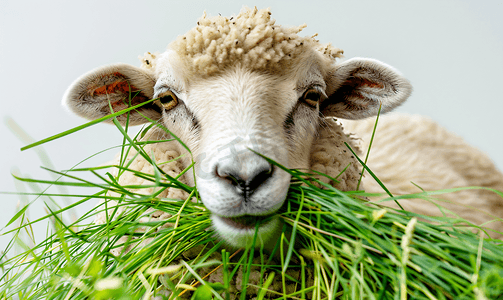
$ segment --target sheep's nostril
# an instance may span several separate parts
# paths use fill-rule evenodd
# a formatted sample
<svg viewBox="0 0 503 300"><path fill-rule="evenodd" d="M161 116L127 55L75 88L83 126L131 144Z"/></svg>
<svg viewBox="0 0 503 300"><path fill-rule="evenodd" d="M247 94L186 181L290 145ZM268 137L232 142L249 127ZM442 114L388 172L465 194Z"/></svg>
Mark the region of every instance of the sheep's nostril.
<svg viewBox="0 0 503 300"><path fill-rule="evenodd" d="M268 167L263 169L247 182L247 187L251 192L252 193L264 182L269 178L272 176L273 167L269 164Z"/></svg>
<svg viewBox="0 0 503 300"><path fill-rule="evenodd" d="M216 171L216 176L227 182L229 184L236 187L241 190L245 186L246 180L244 179L236 172L231 168L227 166L217 166Z"/></svg>
<svg viewBox="0 0 503 300"><path fill-rule="evenodd" d="M256 167L249 172L239 172L231 168L227 168L224 166L218 166L216 170L216 176L224 180L229 184L237 188L238 192L242 194L247 198L252 195L259 186L269 178L273 175L273 166L268 163L266 163Z"/></svg>
<svg viewBox="0 0 503 300"><path fill-rule="evenodd" d="M241 188L246 185L246 181L242 179L239 175L229 174L225 175L227 176L218 176L226 180L231 184L234 186Z"/></svg>

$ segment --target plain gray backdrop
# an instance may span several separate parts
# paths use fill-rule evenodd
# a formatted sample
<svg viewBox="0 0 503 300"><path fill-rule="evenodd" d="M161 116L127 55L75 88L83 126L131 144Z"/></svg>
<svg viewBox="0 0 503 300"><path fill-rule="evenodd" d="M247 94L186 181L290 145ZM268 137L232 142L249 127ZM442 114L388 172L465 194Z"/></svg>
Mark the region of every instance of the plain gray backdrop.
<svg viewBox="0 0 503 300"><path fill-rule="evenodd" d="M77 126L86 121L67 112L60 103L65 89L80 75L96 67L111 63L121 62L139 65L137 57L145 52L163 51L174 38L192 28L205 9L209 15L221 14L227 16L238 13L243 5L260 8L271 7L273 16L280 25L309 25L301 34L308 35L319 33L318 39L344 49L346 58L358 56L378 59L400 70L414 85L414 93L398 111L427 115L490 155L499 168L503 169L503 133L503 102L501 90L503 79L503 1L458 0L386 1L127 1L22 1L0 0L0 109L1 119L0 191L32 191L33 187L23 184L15 184L11 172L27 177L51 179L51 175L39 167L48 163L40 150L45 149L57 170L68 169L87 157L108 147L121 143L121 136L112 125L100 124L49 143L40 148L21 152L20 148L29 142L14 122L36 141ZM0 194L0 228L4 226L14 213L19 202L35 201L30 210L30 219L45 215L43 200L30 197ZM94 166L110 160L115 155L115 149L82 164L86 166ZM0 248L4 248L11 235L0 237ZM35 229L38 235L43 234L46 228L38 224ZM77 214L93 206L95 202L84 205Z"/></svg>

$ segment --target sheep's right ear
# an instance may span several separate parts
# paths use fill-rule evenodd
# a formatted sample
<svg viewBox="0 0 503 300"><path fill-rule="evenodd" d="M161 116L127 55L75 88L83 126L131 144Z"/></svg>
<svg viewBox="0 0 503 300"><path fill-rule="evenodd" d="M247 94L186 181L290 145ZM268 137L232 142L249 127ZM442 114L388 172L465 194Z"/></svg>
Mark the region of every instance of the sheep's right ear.
<svg viewBox="0 0 503 300"><path fill-rule="evenodd" d="M66 92L63 99L63 104L68 107L71 111L82 117L93 120L111 114L111 109L116 112L152 99L154 92L155 80L151 74L137 67L125 64L114 64L95 69L85 74L72 83ZM141 114L155 120L161 118L161 111L159 107L153 103L149 103L134 110L130 111L129 120L129 125L137 125L148 122ZM125 123L127 119L127 115L121 115L117 117L121 124Z"/></svg>

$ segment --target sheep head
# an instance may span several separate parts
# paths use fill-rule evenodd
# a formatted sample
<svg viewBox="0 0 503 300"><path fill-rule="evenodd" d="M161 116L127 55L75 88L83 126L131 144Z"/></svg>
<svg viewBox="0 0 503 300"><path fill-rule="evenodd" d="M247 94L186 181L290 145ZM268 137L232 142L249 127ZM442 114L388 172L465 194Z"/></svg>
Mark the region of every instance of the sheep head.
<svg viewBox="0 0 503 300"><path fill-rule="evenodd" d="M234 246L244 246L250 243L255 231L255 224L259 221L258 244L273 243L281 225L278 218L269 218L284 204L290 181L290 175L267 161L259 153L289 168L309 169L311 148L326 117L358 119L376 115L380 107L383 114L404 102L411 92L411 86L396 70L376 60L357 58L336 63L343 51L328 45L323 45L311 37L301 37L296 34L304 27L285 28L275 24L268 10L244 9L239 15L233 18L203 16L196 27L170 44L166 52L158 56L150 55L143 58L144 68L139 68L124 64L115 64L99 68L84 75L75 81L65 94L64 103L77 114L90 119L95 119L136 104L152 99L156 100L129 113L129 125L147 123L145 116L161 123L189 147L196 162L195 177L202 201L212 213L214 227L221 237ZM118 116L119 121L125 122L127 116ZM128 98L130 91L134 97ZM193 181L189 175L187 181Z"/></svg>

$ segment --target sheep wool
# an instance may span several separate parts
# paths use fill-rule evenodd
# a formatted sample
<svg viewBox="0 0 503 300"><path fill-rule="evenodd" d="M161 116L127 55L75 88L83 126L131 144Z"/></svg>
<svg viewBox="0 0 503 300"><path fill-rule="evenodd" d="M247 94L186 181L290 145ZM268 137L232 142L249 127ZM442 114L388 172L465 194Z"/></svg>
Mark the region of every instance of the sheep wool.
<svg viewBox="0 0 503 300"><path fill-rule="evenodd" d="M269 9L245 8L237 16L229 18L221 16L207 17L206 13L199 19L196 26L184 35L178 37L168 48L175 51L186 64L190 70L201 75L210 75L224 68L237 62L250 69L272 72L287 68L295 63L296 59L311 49L315 49L325 56L328 63L332 63L334 58L341 58L343 53L341 49L334 47L330 44L323 44L311 37L302 37L297 35L306 25L287 28L276 24ZM149 53L143 58L146 66L152 65L152 58Z"/></svg>
<svg viewBox="0 0 503 300"><path fill-rule="evenodd" d="M357 187L361 172L361 166L358 161L344 143L347 143L357 154L361 154L361 140L356 136L344 130L341 122L336 119L330 118L326 118L320 129L317 137L311 149L310 160L310 169L328 175L329 177L336 178L336 182L324 176L315 176L320 180L325 183L329 184L343 191L357 190Z"/></svg>

